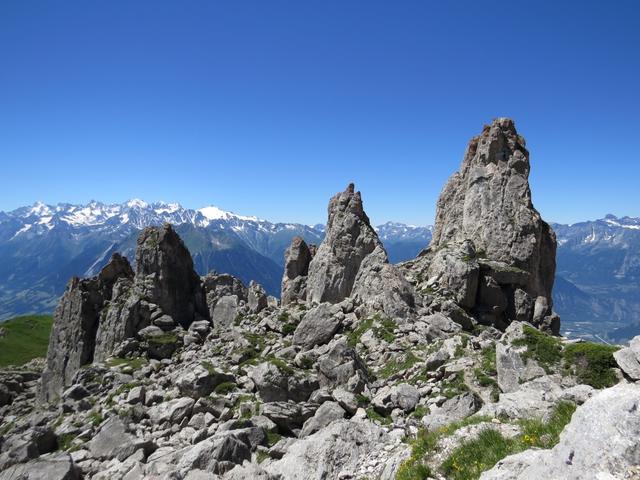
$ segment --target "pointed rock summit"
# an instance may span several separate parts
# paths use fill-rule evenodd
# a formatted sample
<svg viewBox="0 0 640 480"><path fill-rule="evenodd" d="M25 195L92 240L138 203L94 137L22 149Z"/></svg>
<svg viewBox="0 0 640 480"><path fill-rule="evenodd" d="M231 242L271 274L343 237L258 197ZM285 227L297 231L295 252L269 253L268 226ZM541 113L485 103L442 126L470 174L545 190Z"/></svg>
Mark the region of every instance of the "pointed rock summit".
<svg viewBox="0 0 640 480"><path fill-rule="evenodd" d="M461 168L447 182L437 202L436 220L430 252L433 257L429 273L432 278L462 295L457 300L463 307L475 309L480 316L484 315L498 325L509 320L527 320L557 333L560 319L551 312L552 303L551 296L555 272L556 237L553 231L533 206L528 178L530 170L529 157L524 138L518 135L513 120L499 117L469 142Z"/></svg>
<svg viewBox="0 0 640 480"><path fill-rule="evenodd" d="M295 299L303 299L302 293L306 293L306 300L315 303L338 303L348 298L353 298L363 305L383 309L388 315L395 316L407 313L413 305L413 294L411 286L397 270L389 263L387 254L364 210L360 192L356 192L353 184L349 184L344 192L338 193L330 200L328 208L328 220L324 239L313 256L302 239L294 239L286 254L286 267L283 283L282 297L285 304Z"/></svg>
<svg viewBox="0 0 640 480"><path fill-rule="evenodd" d="M74 376L83 365L107 359L122 342L128 339L134 339L139 332L148 327L156 337L175 328L188 328L192 322L208 318L209 314L201 281L194 269L190 254L179 237L169 224L159 227L149 227L142 232L138 240L135 275L127 259L116 253L98 276L87 279L72 278L56 310L48 351L46 368L43 374L40 393L43 400L52 402L58 398L63 388L71 384ZM162 337L164 342L175 337Z"/></svg>

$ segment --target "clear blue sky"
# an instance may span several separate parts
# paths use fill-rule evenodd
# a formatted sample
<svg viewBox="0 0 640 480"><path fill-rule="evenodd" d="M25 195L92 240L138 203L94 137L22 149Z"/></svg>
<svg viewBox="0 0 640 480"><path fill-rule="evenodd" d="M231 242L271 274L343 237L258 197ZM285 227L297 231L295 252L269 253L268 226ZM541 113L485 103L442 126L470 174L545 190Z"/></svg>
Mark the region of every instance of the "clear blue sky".
<svg viewBox="0 0 640 480"><path fill-rule="evenodd" d="M278 221L324 222L327 198L353 180L363 193L366 208L375 223L392 219L423 225L432 222L438 194L449 175L458 169L467 141L495 116L511 116L526 139L531 153L534 202L547 220L569 222L607 214L640 216L640 4L637 0L597 1L293 1L131 1L1 1L0 5L0 211L42 200L48 202L122 201L132 197L180 202L189 208L210 205Z"/></svg>

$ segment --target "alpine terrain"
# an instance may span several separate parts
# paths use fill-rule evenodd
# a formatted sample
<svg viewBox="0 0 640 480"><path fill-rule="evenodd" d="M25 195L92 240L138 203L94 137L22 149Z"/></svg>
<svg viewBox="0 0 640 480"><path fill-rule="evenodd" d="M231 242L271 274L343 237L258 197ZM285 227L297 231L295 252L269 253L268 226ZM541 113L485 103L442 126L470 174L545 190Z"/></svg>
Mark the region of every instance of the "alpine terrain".
<svg viewBox="0 0 640 480"><path fill-rule="evenodd" d="M64 249L65 241L93 239L85 257L104 259L86 269L85 278L71 277L55 311L46 357L0 371L0 480L152 479L175 480L253 479L271 480L326 479L631 479L640 476L638 440L640 433L640 336L625 348L564 338L552 293L557 272L565 274L567 284L597 298L601 273L634 276L638 266L630 259L597 266L599 270L572 277L566 263L556 260L557 248L586 249L596 258L604 249L594 245L615 234L616 242L628 240L606 225L633 232L633 220L608 218L591 226L593 242L544 221L531 202L529 153L512 120L498 117L469 142L460 170L451 176L440 195L430 244L399 264L385 246L402 225L388 224L376 229L371 225L361 193L351 184L330 198L326 226L322 230L298 225L271 224L210 210L191 211L168 205L89 206L82 209L40 206L41 212L13 213L2 222L19 226L17 215L31 216L28 226L3 235L4 246L16 235L31 235ZM230 273L207 273L211 242L235 243L239 239L251 245L258 262L281 263L279 300L257 281L246 282ZM37 236L40 230L58 230L55 236ZM153 210L154 219L139 217Z"/></svg>

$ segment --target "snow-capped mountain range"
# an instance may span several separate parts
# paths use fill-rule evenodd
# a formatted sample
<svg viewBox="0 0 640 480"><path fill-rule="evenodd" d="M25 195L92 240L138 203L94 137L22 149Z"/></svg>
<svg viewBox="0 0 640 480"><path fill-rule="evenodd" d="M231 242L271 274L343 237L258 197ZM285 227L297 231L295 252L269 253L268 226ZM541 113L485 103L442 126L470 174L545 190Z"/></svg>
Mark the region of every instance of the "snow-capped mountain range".
<svg viewBox="0 0 640 480"><path fill-rule="evenodd" d="M279 291L285 250L294 235L299 235L311 243L320 243L324 234L324 226L269 222L253 216L243 216L212 206L189 210L176 203L147 203L136 198L121 204L109 204L93 201L85 205L60 204L47 205L40 202L8 212L0 212L0 319L32 311L52 311L67 281L72 275L87 276L96 274L108 260L113 252L119 251L132 258L138 232L144 227L168 222L175 226L192 253L197 270L202 274L214 269L234 274L246 282L253 279L263 284L270 293L278 295ZM413 256L429 243L431 229L391 223L379 226L382 238L390 242L405 239L405 243L398 246L399 256Z"/></svg>
<svg viewBox="0 0 640 480"><path fill-rule="evenodd" d="M132 258L138 233L142 228L167 222L174 225L192 253L197 270L202 274L215 270L234 274L246 282L256 279L272 294L278 295L283 266L284 252L294 235L300 235L310 243L320 243L324 234L324 226L272 222L252 216L240 215L212 206L189 210L176 203L147 203L136 198L121 204L106 204L94 201L84 205L37 203L8 212L0 212L0 319L28 312L52 312L69 278L74 275L87 276L96 274L116 250ZM571 224L553 224L558 239L557 278L554 296L557 311L562 315L565 330L572 334L616 339L625 338L631 329L640 333L640 218L608 216L602 219ZM432 228L389 222L375 227L392 261L397 262L412 258L431 241Z"/></svg>

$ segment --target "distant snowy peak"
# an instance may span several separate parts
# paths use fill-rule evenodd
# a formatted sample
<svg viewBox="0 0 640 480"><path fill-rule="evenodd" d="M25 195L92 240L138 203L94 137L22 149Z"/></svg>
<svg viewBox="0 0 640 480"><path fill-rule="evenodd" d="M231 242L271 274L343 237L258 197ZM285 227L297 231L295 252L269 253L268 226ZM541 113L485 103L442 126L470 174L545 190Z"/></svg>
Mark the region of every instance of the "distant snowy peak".
<svg viewBox="0 0 640 480"><path fill-rule="evenodd" d="M579 245L590 246L595 246L605 244L614 244L622 247L637 244L640 239L640 218L635 217L617 217L611 214L607 214L604 218L596 220L576 223L568 225L560 224L552 224L555 229L559 246L568 245L575 246Z"/></svg>
<svg viewBox="0 0 640 480"><path fill-rule="evenodd" d="M215 206L209 206L196 210L208 220L210 221L219 220L225 220L236 219L240 220L256 222L260 222L261 220L254 216L243 216L222 210Z"/></svg>
<svg viewBox="0 0 640 480"><path fill-rule="evenodd" d="M433 227L429 226L424 227L389 221L374 228L382 241L395 240L393 241L400 240L404 241L409 240L422 240L427 241L431 239Z"/></svg>

